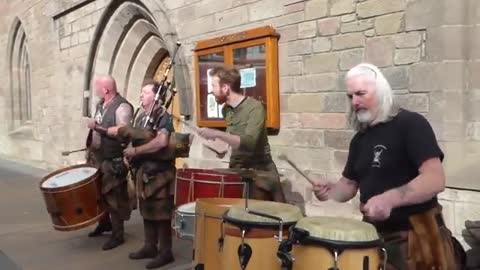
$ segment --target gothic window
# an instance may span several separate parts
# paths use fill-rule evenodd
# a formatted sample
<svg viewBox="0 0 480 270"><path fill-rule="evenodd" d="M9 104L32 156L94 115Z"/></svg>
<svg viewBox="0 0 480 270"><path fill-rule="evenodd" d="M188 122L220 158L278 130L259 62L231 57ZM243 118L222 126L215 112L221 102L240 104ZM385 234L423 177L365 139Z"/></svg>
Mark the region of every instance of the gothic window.
<svg viewBox="0 0 480 270"><path fill-rule="evenodd" d="M10 128L14 130L31 123L32 117L31 90L31 70L30 61L27 38L21 22L17 19L15 22L10 40L9 55L10 87Z"/></svg>

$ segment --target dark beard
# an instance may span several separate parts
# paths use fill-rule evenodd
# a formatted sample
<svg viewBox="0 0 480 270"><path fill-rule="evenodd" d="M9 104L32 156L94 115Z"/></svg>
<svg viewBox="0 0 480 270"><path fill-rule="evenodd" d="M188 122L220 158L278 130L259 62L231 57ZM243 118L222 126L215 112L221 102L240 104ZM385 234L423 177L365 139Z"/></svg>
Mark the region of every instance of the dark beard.
<svg viewBox="0 0 480 270"><path fill-rule="evenodd" d="M217 104L221 105L225 103L226 101L226 96L215 96L215 101L216 99Z"/></svg>

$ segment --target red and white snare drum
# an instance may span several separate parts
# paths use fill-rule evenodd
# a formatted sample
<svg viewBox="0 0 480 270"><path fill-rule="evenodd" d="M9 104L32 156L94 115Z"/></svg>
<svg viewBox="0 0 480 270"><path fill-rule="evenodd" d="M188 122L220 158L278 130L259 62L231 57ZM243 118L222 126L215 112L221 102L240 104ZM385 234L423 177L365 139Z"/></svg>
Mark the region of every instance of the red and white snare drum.
<svg viewBox="0 0 480 270"><path fill-rule="evenodd" d="M175 205L179 206L187 203L196 201L197 198L243 198L245 183L241 181L241 177L236 174L218 172L214 170L185 168L186 169L178 169L177 171L175 187Z"/></svg>

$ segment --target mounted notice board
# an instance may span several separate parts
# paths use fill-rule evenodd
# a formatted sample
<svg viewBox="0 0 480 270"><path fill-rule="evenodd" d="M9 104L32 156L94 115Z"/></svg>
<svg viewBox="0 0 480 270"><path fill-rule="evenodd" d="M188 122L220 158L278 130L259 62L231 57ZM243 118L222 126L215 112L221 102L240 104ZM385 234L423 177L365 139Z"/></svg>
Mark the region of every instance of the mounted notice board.
<svg viewBox="0 0 480 270"><path fill-rule="evenodd" d="M198 41L194 50L194 64L196 83L196 105L197 125L203 127L226 127L221 111L222 107L217 104L211 91L209 70L220 65L237 68L241 74L241 86L246 96L250 96L262 102L266 109L266 127L273 129L280 129L280 123L278 52L278 41L279 35L271 26L266 26L215 38Z"/></svg>

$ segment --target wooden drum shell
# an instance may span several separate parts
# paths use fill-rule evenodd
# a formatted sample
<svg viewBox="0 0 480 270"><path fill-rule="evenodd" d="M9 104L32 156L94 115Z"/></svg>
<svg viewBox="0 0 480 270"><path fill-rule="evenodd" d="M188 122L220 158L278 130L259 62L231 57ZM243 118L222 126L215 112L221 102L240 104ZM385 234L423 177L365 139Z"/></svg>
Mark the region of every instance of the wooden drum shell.
<svg viewBox="0 0 480 270"><path fill-rule="evenodd" d="M102 199L101 192L101 174L98 169L96 173L85 179L69 185L58 187L43 187L42 184L49 179L54 176L72 169L86 167L91 168L91 166L82 164L72 166L58 170L42 178L40 185L40 189L43 195L47 210L50 215L54 229L61 231L71 231L80 229L96 223L106 212L106 206Z"/></svg>

